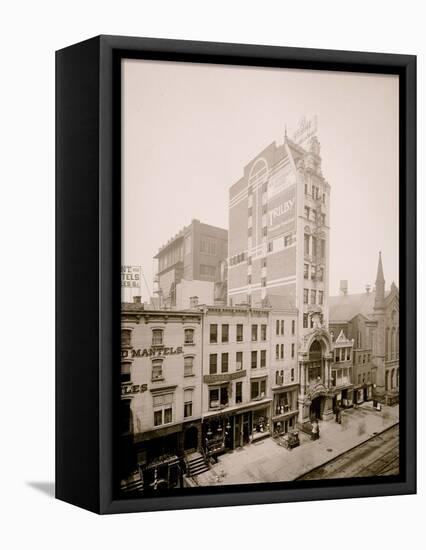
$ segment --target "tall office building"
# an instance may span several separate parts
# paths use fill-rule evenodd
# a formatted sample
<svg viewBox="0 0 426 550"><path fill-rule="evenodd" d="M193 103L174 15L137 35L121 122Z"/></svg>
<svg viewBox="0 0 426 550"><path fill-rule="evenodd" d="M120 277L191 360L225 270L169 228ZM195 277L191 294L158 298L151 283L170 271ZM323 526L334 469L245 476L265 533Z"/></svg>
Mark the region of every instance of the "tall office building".
<svg viewBox="0 0 426 550"><path fill-rule="evenodd" d="M282 144L271 143L245 166L242 178L230 187L229 200L228 305L247 303L253 306L261 305L287 309L298 309L298 365L300 385L299 396L299 420L302 424L313 418L330 418L335 392L332 382L333 345L328 332L329 231L330 186L323 176L321 169L320 145L316 135L317 126L315 118L310 120L303 119L291 140L286 133Z"/></svg>
<svg viewBox="0 0 426 550"><path fill-rule="evenodd" d="M321 168L320 145L315 133L314 123L305 122L291 141L285 134L284 141L280 146L273 142L248 163L244 169L243 177L230 188L229 218L228 304L248 303L253 305L266 304L299 309L300 315L300 333L313 327L317 316L321 324L327 325L327 308L329 268L329 203L330 187L322 175Z"/></svg>

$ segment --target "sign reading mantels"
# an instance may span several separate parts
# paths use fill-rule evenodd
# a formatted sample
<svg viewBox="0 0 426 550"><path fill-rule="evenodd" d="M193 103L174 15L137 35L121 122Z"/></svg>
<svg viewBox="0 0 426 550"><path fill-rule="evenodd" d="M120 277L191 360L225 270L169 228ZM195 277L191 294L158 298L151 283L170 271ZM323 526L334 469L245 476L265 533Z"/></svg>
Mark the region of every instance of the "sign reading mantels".
<svg viewBox="0 0 426 550"><path fill-rule="evenodd" d="M121 359L151 357L172 355L183 354L183 347L180 346L175 348L175 347L156 346L151 348L139 349L121 349Z"/></svg>

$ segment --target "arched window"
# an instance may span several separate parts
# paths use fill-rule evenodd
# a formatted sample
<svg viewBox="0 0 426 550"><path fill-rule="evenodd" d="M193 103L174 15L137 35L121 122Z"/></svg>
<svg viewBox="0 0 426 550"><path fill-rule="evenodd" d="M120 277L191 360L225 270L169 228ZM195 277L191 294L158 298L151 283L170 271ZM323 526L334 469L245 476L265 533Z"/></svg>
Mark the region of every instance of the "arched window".
<svg viewBox="0 0 426 550"><path fill-rule="evenodd" d="M152 334L152 346L162 346L163 344L163 336L164 332L163 329L153 329Z"/></svg>

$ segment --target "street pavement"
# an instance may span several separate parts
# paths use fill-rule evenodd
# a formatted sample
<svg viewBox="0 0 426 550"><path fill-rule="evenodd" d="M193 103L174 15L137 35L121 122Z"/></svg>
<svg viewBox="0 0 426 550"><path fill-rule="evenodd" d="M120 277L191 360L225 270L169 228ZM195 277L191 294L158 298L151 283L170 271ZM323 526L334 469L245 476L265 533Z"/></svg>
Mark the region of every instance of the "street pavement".
<svg viewBox="0 0 426 550"><path fill-rule="evenodd" d="M363 443L339 456L331 461L310 471L297 480L327 479L353 477L365 477L375 475L395 475L399 473L399 425L396 425L375 436Z"/></svg>
<svg viewBox="0 0 426 550"><path fill-rule="evenodd" d="M299 431L301 445L293 450L288 450L280 446L270 437L261 441L249 444L232 452L220 456L218 462L208 471L196 477L196 484L203 486L256 483L293 480L301 476L380 433L399 422L399 406L388 407L383 405L381 411L374 410L371 403L365 403L357 408L348 409L343 411L341 424L337 424L334 420L320 422L320 438L314 442L308 436Z"/></svg>

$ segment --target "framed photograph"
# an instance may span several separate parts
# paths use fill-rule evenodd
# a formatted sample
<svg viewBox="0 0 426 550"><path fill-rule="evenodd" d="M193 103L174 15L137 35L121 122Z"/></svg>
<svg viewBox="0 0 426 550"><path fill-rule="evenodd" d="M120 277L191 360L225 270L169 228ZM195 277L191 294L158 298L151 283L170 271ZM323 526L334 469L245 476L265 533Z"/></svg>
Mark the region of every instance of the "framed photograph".
<svg viewBox="0 0 426 550"><path fill-rule="evenodd" d="M416 492L416 56L103 36L57 51L57 246L56 497L98 513L111 513L403 494Z"/></svg>

